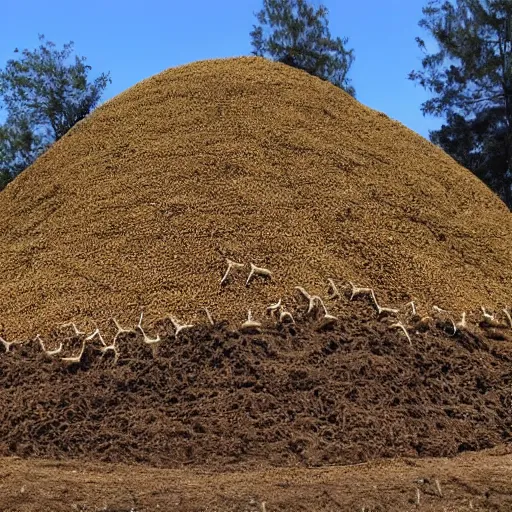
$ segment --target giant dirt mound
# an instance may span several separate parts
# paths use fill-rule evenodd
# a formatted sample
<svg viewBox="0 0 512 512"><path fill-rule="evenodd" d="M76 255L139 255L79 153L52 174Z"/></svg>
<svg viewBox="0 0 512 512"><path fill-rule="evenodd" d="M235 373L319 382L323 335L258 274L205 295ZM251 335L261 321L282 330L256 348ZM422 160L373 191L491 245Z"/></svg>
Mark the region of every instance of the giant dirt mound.
<svg viewBox="0 0 512 512"><path fill-rule="evenodd" d="M506 207L480 181L427 141L381 113L368 109L334 86L294 69L254 57L197 63L167 71L142 82L107 103L70 132L0 194L0 313L5 335L34 335L70 319L101 322L112 315L132 324L142 309L154 320L170 312L192 321L201 307L208 306L216 317L241 320L248 307L259 312L265 304L291 292L296 284L320 293L328 277L373 286L388 304L399 305L412 298L427 306L464 310L479 306L507 304L512 286L512 217ZM246 264L244 272L220 289L226 257ZM273 271L273 281L255 280L249 288L244 286L250 262Z"/></svg>

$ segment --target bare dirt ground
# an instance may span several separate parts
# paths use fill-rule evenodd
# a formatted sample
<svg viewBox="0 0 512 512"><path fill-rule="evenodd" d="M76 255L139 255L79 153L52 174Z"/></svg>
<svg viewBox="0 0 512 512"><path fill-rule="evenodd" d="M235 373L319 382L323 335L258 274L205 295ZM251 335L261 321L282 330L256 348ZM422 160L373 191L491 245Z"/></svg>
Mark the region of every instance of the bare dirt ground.
<svg viewBox="0 0 512 512"><path fill-rule="evenodd" d="M512 508L512 450L501 447L491 451L463 454L455 458L401 459L371 462L353 466L251 470L204 471L199 469L164 469L118 464L103 464L72 461L24 460L16 457L0 459L0 510L5 512L68 511L144 512L149 511L248 511L352 511L356 512L411 511L447 512L464 511L496 511L509 512Z"/></svg>

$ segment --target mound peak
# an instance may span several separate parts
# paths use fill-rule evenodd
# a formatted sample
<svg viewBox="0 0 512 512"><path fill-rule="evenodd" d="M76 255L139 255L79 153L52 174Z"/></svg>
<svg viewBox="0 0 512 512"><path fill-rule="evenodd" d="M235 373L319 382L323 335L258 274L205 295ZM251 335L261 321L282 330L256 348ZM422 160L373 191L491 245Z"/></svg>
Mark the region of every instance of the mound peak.
<svg viewBox="0 0 512 512"><path fill-rule="evenodd" d="M413 298L426 308L434 305L461 311L484 305L507 304L512 286L512 217L506 207L485 185L432 144L386 116L364 106L334 86L295 69L254 57L200 62L165 71L138 84L103 105L71 131L0 194L0 320L9 334L30 335L47 330L64 321L101 322L113 314L122 321L135 323L141 309L154 320L170 313L191 321L206 306L215 316L243 321L247 308L261 313L266 305L291 294L296 285L324 294L328 277L343 285L349 280L374 287L388 304L400 305ZM251 262L272 271L272 280L245 284ZM225 257L246 265L225 288L219 284L226 267Z"/></svg>

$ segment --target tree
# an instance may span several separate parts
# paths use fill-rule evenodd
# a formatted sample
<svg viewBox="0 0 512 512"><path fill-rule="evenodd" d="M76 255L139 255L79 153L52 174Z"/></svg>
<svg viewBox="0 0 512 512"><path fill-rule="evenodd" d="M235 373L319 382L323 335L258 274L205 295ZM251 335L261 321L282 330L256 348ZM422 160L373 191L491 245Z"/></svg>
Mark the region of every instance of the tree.
<svg viewBox="0 0 512 512"><path fill-rule="evenodd" d="M8 61L5 69L0 70L0 97L7 116L4 125L0 127L0 187L28 166L53 143L60 138L74 125L89 114L98 103L105 88L110 81L109 74L103 73L92 81L87 80L91 67L86 65L84 57L72 56L74 46L72 42L65 44L61 50L57 49L55 44L39 35L41 45L33 51L24 49L19 58Z"/></svg>
<svg viewBox="0 0 512 512"><path fill-rule="evenodd" d="M348 38L332 38L328 26L328 11L326 7L321 5L316 9L305 0L264 0L262 10L256 14L259 25L254 25L250 35L252 39L253 54L267 57L305 71L324 80L330 81L352 95L356 94L347 76L354 59L353 49L347 50Z"/></svg>
<svg viewBox="0 0 512 512"><path fill-rule="evenodd" d="M419 23L437 42L438 52L427 54L425 41L416 37L418 45L425 53L422 63L423 70L410 72L409 78L415 81L434 95L422 105L422 113L438 116L446 116L446 123L439 130L430 132L430 138L460 163L468 168L484 181L512 208L512 2L508 0L431 0L423 10L424 17Z"/></svg>

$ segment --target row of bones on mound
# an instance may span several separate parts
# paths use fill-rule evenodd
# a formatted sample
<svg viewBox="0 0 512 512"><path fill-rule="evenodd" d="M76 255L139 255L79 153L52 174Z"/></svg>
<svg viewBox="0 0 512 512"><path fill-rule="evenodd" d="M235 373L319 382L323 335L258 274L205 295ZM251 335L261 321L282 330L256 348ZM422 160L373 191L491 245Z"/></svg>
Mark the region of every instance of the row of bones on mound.
<svg viewBox="0 0 512 512"><path fill-rule="evenodd" d="M117 330L111 342L107 344L98 327L90 335L82 331L73 323L61 324L60 328L72 328L74 336L84 336L80 352L76 356L59 358L65 363L80 363L84 353L87 343L97 339L101 345L100 350L103 355L111 351L114 355L114 361L117 362L119 355L117 344L118 337L124 333L133 333L138 330L142 334L144 343L153 347L162 341L158 334L154 339L147 335L142 325L143 313L141 313L136 329L124 329L114 317L110 319ZM301 285L294 288L307 303L307 309L304 316L320 320L318 328L322 329L333 325L338 321L337 317L329 313L323 299L318 295L311 295ZM368 296L377 312L379 318L386 317L396 318L400 310L380 306L373 289L355 286L352 282L348 282L351 289L350 301L357 297ZM277 303L269 305L266 309L267 313L281 324L295 324L292 312L287 311L281 298ZM452 335L467 328L465 311L459 322L455 322L449 312L433 305L432 311L451 324L453 330ZM262 323L254 319L249 309L247 320L240 325L241 332L259 332L263 327ZM247 287L256 276L268 279L272 279L272 273L267 269L258 267L251 263L249 276L246 281ZM64 348L62 341L56 349L47 349L41 336L37 334L34 341L38 342L43 352L50 357L59 355ZM244 265L227 259L228 268L221 280L221 286L225 286L228 282L228 278L234 270L244 269ZM332 279L328 279L328 300L340 299L342 295ZM191 324L180 324L173 315L168 317L174 328L174 338L178 336L181 331L195 326ZM481 306L483 321L490 326L500 325L495 316L489 313ZM412 341L408 331L403 322L398 320L389 327L402 331L411 346ZM24 344L23 340L9 342L0 336L0 342L8 353L12 346ZM512 329L512 318L510 312L505 308L503 312L510 328ZM405 307L410 309L413 317L417 316L415 304L412 300ZM205 313L211 326L216 325L208 309L204 308ZM420 324L426 325L433 319L429 315L419 319Z"/></svg>
<svg viewBox="0 0 512 512"><path fill-rule="evenodd" d="M329 314L322 298L317 295L311 295L302 287L294 287L308 302L308 308L306 314L313 314L317 315L319 310L323 310L323 314L321 326L333 325L338 319L334 316ZM384 316L397 316L401 310L379 306L375 293L372 288L359 288L349 281L351 292L350 301L359 296L368 296L373 303L380 318ZM433 312L444 317L452 325L453 331L452 335L456 334L457 330L467 328L466 313L462 313L461 321L456 323L451 316L449 312L433 305ZM292 314L285 310L280 299L277 303L266 308L272 315L279 311L279 321L284 324L287 320L293 322ZM257 276L267 279L271 278L272 274L268 269L255 266L250 262L250 272L246 282L246 287ZM228 278L233 271L242 269L246 265L226 259L227 269L220 283L222 287L228 282ZM333 300L341 298L341 294L333 280L328 278L328 299ZM491 327L500 325L495 316L487 312L485 308L481 306L482 313L484 322ZM252 321L250 310L248 320L241 327L262 327L259 323ZM402 330L410 342L412 342L405 327L401 321L390 326ZM512 328L512 318L510 313L505 307L502 311L506 317L509 327ZM410 308L413 316L417 316L415 304L412 300L404 306ZM432 317L427 316L420 319L421 323L426 324Z"/></svg>

